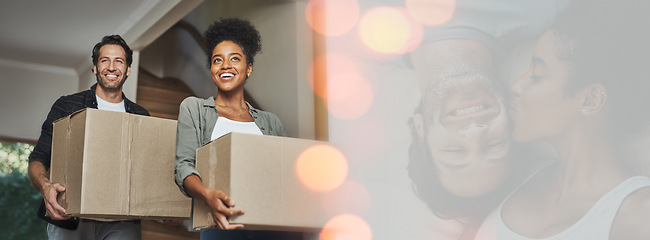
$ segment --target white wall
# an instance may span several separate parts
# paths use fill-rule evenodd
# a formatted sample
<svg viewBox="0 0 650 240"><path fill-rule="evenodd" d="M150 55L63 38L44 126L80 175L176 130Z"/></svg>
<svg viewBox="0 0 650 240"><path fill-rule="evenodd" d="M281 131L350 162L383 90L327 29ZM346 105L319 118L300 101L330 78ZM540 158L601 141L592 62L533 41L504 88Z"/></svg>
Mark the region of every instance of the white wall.
<svg viewBox="0 0 650 240"><path fill-rule="evenodd" d="M80 74L74 69L39 64L19 62L11 60L0 59L0 107L2 111L0 118L0 137L33 140L37 140L40 135L41 126L54 102L60 97L88 89L97 81L91 70L92 62L88 58L88 65L85 71ZM124 86L123 91L129 99L135 101L137 86L137 73L139 57L139 52L134 52L131 74Z"/></svg>
<svg viewBox="0 0 650 240"><path fill-rule="evenodd" d="M0 136L4 137L33 140L37 140L40 134L41 126L55 100L61 96L70 94L72 89L76 90L79 82L79 77L74 69L18 62L0 59L0 102L0 109L2 109L0 116Z"/></svg>
<svg viewBox="0 0 650 240"><path fill-rule="evenodd" d="M249 15L251 21L255 23L262 36L263 52L257 56L253 72L246 87L250 93L262 107L280 116L290 135L305 138L315 138L314 121L314 96L309 85L308 70L313 58L313 49L311 32L304 19L304 12L305 4L301 2L282 2L259 7Z"/></svg>

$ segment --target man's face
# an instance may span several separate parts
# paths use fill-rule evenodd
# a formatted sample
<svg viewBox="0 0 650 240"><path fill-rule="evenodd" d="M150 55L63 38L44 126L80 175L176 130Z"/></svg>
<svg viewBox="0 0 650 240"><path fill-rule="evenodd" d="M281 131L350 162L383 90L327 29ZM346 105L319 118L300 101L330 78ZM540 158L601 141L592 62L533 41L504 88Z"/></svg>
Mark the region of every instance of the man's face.
<svg viewBox="0 0 650 240"><path fill-rule="evenodd" d="M481 196L499 187L507 174L509 167L509 161L508 154L511 142L503 94L499 91L493 90L496 82L487 78L474 75L470 75L447 80L436 85L430 90L435 92L433 101L429 107L429 114L424 114L424 125L423 136L432 157L433 162L436 167L441 184L445 189L458 196L469 197Z"/></svg>
<svg viewBox="0 0 650 240"><path fill-rule="evenodd" d="M112 45L105 45L100 48L97 64L93 67L93 72L96 76L98 84L101 88L107 91L112 91L121 90L124 83L130 73L130 68L126 62L126 55L124 49L118 45Z"/></svg>

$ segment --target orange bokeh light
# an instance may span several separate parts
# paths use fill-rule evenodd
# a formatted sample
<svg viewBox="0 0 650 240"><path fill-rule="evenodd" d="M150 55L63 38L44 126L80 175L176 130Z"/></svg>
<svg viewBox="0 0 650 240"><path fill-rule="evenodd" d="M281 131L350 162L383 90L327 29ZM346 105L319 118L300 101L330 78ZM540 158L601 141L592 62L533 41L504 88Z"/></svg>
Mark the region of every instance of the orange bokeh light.
<svg viewBox="0 0 650 240"><path fill-rule="evenodd" d="M371 49L376 52L394 54L405 53L413 50L421 43L423 36L422 26L414 20L410 18L404 9L392 7L376 7L366 12L363 16L360 22L359 33L362 41Z"/></svg>
<svg viewBox="0 0 650 240"><path fill-rule="evenodd" d="M316 145L307 149L299 155L296 164L296 170L298 177L304 185L313 190L318 191L330 191L337 188L343 183L347 176L348 170L348 165L344 155L337 149L328 145Z"/></svg>
<svg viewBox="0 0 650 240"><path fill-rule="evenodd" d="M320 240L372 240L372 233L371 229L367 223L361 218L355 215L347 214L343 214L345 215L340 215L333 218L327 222L321 231L320 236Z"/></svg>
<svg viewBox="0 0 650 240"><path fill-rule="evenodd" d="M344 34L350 31L356 24L358 20L360 10L358 2L355 0L310 0L306 7L305 14L307 22L314 31L327 36L335 36Z"/></svg>
<svg viewBox="0 0 650 240"><path fill-rule="evenodd" d="M346 79L357 79L354 89L347 86L340 86L346 90L341 90L334 88L337 86L328 86L329 91L336 92L348 91L352 90L353 94L348 95L344 98L337 99L331 98L326 102L329 113L340 119L349 120L357 119L367 113L372 105L374 94L370 84L366 81L362 79L362 76L345 76ZM330 96L334 95L336 93L332 93Z"/></svg>
<svg viewBox="0 0 650 240"><path fill-rule="evenodd" d="M354 94L356 88L364 81L359 67L354 60L345 55L337 53L327 53L316 58L314 61L310 70L313 77L310 82L310 85L316 94L320 97L326 99L334 99L336 100L345 99Z"/></svg>
<svg viewBox="0 0 650 240"><path fill-rule="evenodd" d="M356 61L346 55L338 53L327 53L315 59L310 70L311 79L309 83L316 95L324 99L328 110L335 117L349 120L358 118L366 113L369 109L372 103L374 96L374 91Z"/></svg>
<svg viewBox="0 0 650 240"><path fill-rule="evenodd" d="M456 4L456 0L405 0L406 8L410 15L412 17L422 24L427 25L435 26L443 24L450 20L453 16L455 11Z"/></svg>

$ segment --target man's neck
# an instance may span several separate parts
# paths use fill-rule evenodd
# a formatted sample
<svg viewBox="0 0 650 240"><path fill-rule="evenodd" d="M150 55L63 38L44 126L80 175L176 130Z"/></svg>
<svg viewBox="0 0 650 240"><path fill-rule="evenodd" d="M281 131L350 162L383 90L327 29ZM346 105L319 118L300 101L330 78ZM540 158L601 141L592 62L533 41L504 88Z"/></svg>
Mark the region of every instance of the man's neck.
<svg viewBox="0 0 650 240"><path fill-rule="evenodd" d="M98 85L95 91L95 94L102 99L108 102L114 103L118 103L123 101L121 87L119 90L109 91L108 91L104 89L100 86Z"/></svg>

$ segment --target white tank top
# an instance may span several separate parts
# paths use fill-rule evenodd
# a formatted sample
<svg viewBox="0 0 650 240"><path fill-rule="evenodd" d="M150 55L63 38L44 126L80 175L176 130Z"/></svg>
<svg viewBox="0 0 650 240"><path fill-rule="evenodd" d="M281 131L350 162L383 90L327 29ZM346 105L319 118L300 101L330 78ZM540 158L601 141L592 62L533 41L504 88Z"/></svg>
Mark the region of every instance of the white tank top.
<svg viewBox="0 0 650 240"><path fill-rule="evenodd" d="M218 117L211 135L211 141L218 138L231 132L245 133L259 135L263 135L263 134L257 125L253 122L242 122L231 120L227 118L223 117Z"/></svg>
<svg viewBox="0 0 650 240"><path fill-rule="evenodd" d="M571 226L563 231L553 236L542 239L547 240L583 240L597 240L599 239L608 240L609 238L611 227L620 206L627 196L638 189L645 187L650 186L650 178L645 176L635 176L627 179L598 200L594 205L584 216ZM532 238L528 238L517 233L509 229L503 221L501 214L502 204L485 221L479 230L475 239L479 240L486 239L529 240L533 240Z"/></svg>

